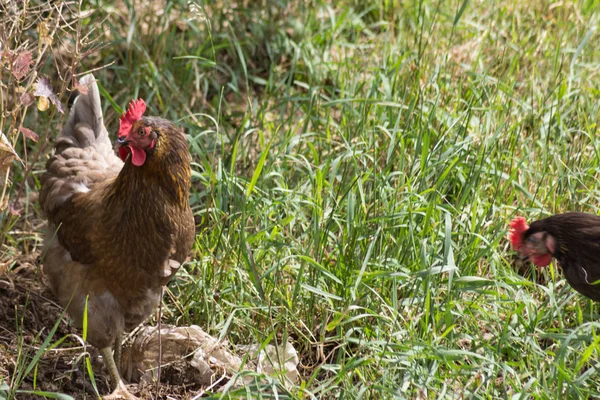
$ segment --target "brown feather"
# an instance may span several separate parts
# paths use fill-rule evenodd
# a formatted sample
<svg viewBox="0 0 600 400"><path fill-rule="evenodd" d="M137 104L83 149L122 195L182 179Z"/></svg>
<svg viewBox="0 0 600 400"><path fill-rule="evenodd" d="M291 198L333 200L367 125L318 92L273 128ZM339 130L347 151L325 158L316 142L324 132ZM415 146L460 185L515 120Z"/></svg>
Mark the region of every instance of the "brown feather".
<svg viewBox="0 0 600 400"><path fill-rule="evenodd" d="M124 163L115 155L103 124L98 91L92 75L84 77L90 88L89 93L78 97L71 111L69 120L56 142L56 154L47 162L47 172L43 175L40 201L49 223L50 230L47 236L48 251L44 263L44 271L62 305L67 307L73 319L81 326L86 296L89 296L88 313L88 342L100 348L111 345L119 333L142 322L159 303L161 286L167 284L187 256L194 239L194 219L189 205L190 165L191 159L184 131L162 118L144 117L138 122L158 132L155 147L147 151L147 161L140 167L132 165L129 159Z"/></svg>

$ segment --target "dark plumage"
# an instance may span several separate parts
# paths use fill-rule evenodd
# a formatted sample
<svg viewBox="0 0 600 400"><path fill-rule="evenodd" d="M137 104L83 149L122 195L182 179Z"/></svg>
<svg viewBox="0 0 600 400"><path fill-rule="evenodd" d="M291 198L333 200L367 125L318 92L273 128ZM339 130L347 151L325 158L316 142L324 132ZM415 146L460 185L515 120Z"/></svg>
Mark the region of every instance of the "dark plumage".
<svg viewBox="0 0 600 400"><path fill-rule="evenodd" d="M528 228L521 219L513 221L512 226L511 239L513 246L522 257L530 259L538 266L544 266L548 265L552 257L557 259L570 285L580 293L593 300L600 301L600 284L593 284L600 280L600 217L595 215L583 213L564 213L533 222ZM523 224L523 228L517 228L519 223Z"/></svg>

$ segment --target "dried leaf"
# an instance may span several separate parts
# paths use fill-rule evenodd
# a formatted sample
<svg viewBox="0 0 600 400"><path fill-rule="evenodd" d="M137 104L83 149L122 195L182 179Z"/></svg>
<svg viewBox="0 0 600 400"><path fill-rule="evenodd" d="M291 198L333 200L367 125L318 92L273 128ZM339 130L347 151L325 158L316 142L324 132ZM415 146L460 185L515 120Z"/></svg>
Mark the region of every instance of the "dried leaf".
<svg viewBox="0 0 600 400"><path fill-rule="evenodd" d="M54 97L50 97L50 101L56 106L58 111L63 114L65 113L65 110L61 102L59 101L57 96L52 96Z"/></svg>
<svg viewBox="0 0 600 400"><path fill-rule="evenodd" d="M9 211L11 215L16 216L20 216L21 214L21 209L19 209L15 208L14 204L10 204L9 207Z"/></svg>
<svg viewBox="0 0 600 400"><path fill-rule="evenodd" d="M296 350L290 342L286 342L285 346L282 344L276 347L270 344L264 347L260 344L242 345L237 346L238 349L249 353L250 359L257 359L256 366L256 372L263 373L273 376L280 376L284 374L290 382L297 383L300 379L300 375L297 369L299 362L299 358Z"/></svg>
<svg viewBox="0 0 600 400"><path fill-rule="evenodd" d="M37 142L39 138L38 134L31 130L27 128L23 127L21 127L20 130L24 137L33 141L37 143Z"/></svg>
<svg viewBox="0 0 600 400"><path fill-rule="evenodd" d="M38 101L37 106L40 111L46 111L49 107L49 101L47 97L41 96L38 99Z"/></svg>
<svg viewBox="0 0 600 400"><path fill-rule="evenodd" d="M23 162L15 151L8 139L4 134L5 133L0 132L0 175L3 175L9 167L12 162L16 157L24 166Z"/></svg>
<svg viewBox="0 0 600 400"><path fill-rule="evenodd" d="M12 64L12 72L16 79L19 80L23 79L27 75L30 70L32 62L33 62L32 58L32 54L29 50L20 54L18 54Z"/></svg>
<svg viewBox="0 0 600 400"><path fill-rule="evenodd" d="M43 22L38 25L37 31L38 31L40 47L42 45L51 45L52 43L52 38L49 33L49 29L47 24L45 23L47 22Z"/></svg>
<svg viewBox="0 0 600 400"><path fill-rule="evenodd" d="M159 350L159 336L161 341L161 358L163 363L186 360L184 370L194 372L200 383L205 384L210 384L210 379L218 370L236 374L245 365L241 358L227 349L227 343L209 335L196 325L176 327L163 324L160 331L155 327L145 327L141 329L137 333L132 346L128 346L124 351L122 357L122 370L127 371L124 376L128 381L151 381L156 370ZM193 359L188 356L195 353Z"/></svg>
<svg viewBox="0 0 600 400"><path fill-rule="evenodd" d="M55 96L55 94L51 85L51 83L48 78L44 77L40 77L37 82L36 85L36 89L34 93L35 96L41 96L48 97Z"/></svg>
<svg viewBox="0 0 600 400"><path fill-rule="evenodd" d="M44 111L48 108L47 104L39 104L42 102L41 98L46 96L46 103L48 99L56 106L59 112L64 113L64 109L62 104L54 92L51 84L49 79L45 77L40 77L36 85L36 89L34 93L35 96L42 96L38 101L38 108L40 111ZM40 107L45 105L45 108Z"/></svg>
<svg viewBox="0 0 600 400"><path fill-rule="evenodd" d="M87 9L89 10L85 10L81 11L77 17L79 19L83 19L88 17L92 15L95 11L94 9Z"/></svg>
<svg viewBox="0 0 600 400"><path fill-rule="evenodd" d="M30 93L29 93L26 92L21 95L20 100L23 106L27 107L34 103L35 99L35 97Z"/></svg>
<svg viewBox="0 0 600 400"><path fill-rule="evenodd" d="M5 50L1 52L0 53L0 62L1 60L3 64L6 63L7 65L11 65L13 62L15 57L15 53L12 51L8 49Z"/></svg>

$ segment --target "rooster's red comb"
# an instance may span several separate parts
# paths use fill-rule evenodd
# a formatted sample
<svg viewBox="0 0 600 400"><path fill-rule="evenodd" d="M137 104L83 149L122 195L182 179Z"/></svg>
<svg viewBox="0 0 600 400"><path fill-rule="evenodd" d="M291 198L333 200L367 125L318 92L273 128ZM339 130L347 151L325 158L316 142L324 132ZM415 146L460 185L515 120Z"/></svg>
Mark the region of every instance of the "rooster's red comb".
<svg viewBox="0 0 600 400"><path fill-rule="evenodd" d="M522 247L523 243L523 236L525 232L529 229L529 227L526 222L525 218L521 217L517 217L510 222L509 239L514 250L518 250Z"/></svg>
<svg viewBox="0 0 600 400"><path fill-rule="evenodd" d="M120 126L118 134L120 136L127 135L130 131L133 124L141 118L146 109L146 105L143 99L137 99L130 102L127 112L122 115L120 121Z"/></svg>

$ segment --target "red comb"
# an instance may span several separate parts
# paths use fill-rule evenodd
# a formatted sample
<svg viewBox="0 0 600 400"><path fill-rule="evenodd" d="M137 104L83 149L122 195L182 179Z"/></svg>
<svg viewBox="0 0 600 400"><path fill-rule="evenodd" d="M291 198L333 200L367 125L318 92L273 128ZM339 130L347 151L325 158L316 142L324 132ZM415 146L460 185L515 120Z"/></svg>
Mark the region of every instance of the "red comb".
<svg viewBox="0 0 600 400"><path fill-rule="evenodd" d="M523 234L527 231L529 227L526 222L525 218L521 217L517 217L510 222L509 239L511 243L514 250L518 250L522 247L523 243Z"/></svg>
<svg viewBox="0 0 600 400"><path fill-rule="evenodd" d="M118 134L120 136L127 135L130 131L133 124L141 118L146 109L146 105L143 99L137 99L130 102L127 112L122 115L120 121L120 126Z"/></svg>

